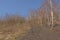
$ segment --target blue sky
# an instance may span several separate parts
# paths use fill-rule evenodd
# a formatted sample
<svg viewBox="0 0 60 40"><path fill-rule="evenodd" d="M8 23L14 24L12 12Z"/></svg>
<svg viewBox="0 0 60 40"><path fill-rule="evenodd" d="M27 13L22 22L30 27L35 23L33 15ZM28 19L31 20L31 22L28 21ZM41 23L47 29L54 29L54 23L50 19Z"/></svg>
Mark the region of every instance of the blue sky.
<svg viewBox="0 0 60 40"><path fill-rule="evenodd" d="M20 15L24 16L24 17L28 15L29 10L36 9L40 8L40 7L44 1L42 0L0 0L0 17L4 16L6 13L9 13L9 15L16 13L20 13ZM56 1L58 0L55 1L58 2L60 1L60 0Z"/></svg>
<svg viewBox="0 0 60 40"><path fill-rule="evenodd" d="M20 13L20 15L25 16L27 16L29 11L29 10L33 9L37 9L42 5L43 1L44 0L0 0L0 17L3 16L7 13L9 13L9 15L16 13Z"/></svg>

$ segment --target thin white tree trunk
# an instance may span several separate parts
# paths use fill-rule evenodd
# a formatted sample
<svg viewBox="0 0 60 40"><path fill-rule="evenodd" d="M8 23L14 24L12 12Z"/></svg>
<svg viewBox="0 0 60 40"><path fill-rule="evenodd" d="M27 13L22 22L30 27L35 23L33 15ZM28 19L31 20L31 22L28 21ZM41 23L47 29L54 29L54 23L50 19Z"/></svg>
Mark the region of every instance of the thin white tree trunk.
<svg viewBox="0 0 60 40"><path fill-rule="evenodd" d="M50 0L51 12L51 30L53 27L53 15L52 4L52 0Z"/></svg>

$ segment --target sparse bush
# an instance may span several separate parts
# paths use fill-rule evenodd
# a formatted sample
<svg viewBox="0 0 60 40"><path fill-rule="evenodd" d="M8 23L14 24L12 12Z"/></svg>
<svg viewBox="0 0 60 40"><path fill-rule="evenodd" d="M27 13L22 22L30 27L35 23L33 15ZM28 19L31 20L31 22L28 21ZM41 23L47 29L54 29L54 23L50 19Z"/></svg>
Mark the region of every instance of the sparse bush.
<svg viewBox="0 0 60 40"><path fill-rule="evenodd" d="M36 25L39 24L41 26L42 25L42 26L46 26L47 25L47 26L50 26L51 25L51 8L49 3L48 0L46 0L46 2L43 4L40 9L33 11L30 13L31 15L30 15L30 20L32 25L33 24ZM54 7L52 9L53 9L53 23L54 23L54 26L56 24L60 25L60 16L59 16L59 10L60 10L60 8L59 8L60 6L58 4L54 2L54 0L52 1L53 2L53 5L52 6ZM57 4L56 6L55 4ZM59 6L59 7L58 6ZM58 8L59 8L59 9Z"/></svg>

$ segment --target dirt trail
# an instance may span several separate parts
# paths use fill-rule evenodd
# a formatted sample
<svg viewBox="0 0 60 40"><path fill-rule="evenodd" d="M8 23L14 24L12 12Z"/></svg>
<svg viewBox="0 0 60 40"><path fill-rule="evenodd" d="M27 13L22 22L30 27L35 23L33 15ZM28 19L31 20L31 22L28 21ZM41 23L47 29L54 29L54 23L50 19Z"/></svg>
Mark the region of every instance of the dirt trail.
<svg viewBox="0 0 60 40"><path fill-rule="evenodd" d="M29 31L27 35L21 38L20 40L60 40L60 26L57 26L53 29L55 30L49 30L49 28L47 27L34 27Z"/></svg>

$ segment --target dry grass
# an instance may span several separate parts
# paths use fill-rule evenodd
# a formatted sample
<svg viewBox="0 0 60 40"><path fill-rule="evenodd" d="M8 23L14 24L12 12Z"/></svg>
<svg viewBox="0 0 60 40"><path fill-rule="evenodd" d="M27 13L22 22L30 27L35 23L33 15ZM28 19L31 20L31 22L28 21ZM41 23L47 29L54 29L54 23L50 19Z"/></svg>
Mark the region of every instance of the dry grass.
<svg viewBox="0 0 60 40"><path fill-rule="evenodd" d="M23 17L15 16L11 16L13 17L9 17L5 19L0 22L0 40L17 40L17 37L20 37L21 35L21 37L25 35L28 31L29 29L30 31L30 25L26 23L24 18Z"/></svg>
<svg viewBox="0 0 60 40"><path fill-rule="evenodd" d="M25 20L25 18L19 16L11 16L11 17L6 18L4 20L0 20L0 40L20 40L21 39L21 40L25 40L24 38L26 37L27 38L28 36L31 36L32 37L32 40L40 40L41 39L41 40L44 40L45 39L46 40L48 38L50 40L50 37L51 37L50 35L52 35L53 37L51 40L53 39L54 40L55 37L54 36L56 36L56 35L58 36L58 35L60 35L59 33L60 33L59 31L60 31L60 27L59 26L60 26L60 19L59 19L56 17L57 15L54 16L56 18L54 19L54 26L56 26L54 27L54 31L51 31L49 29L50 28L50 25L49 25L51 21L50 21L50 17L48 13L48 19L45 14L43 15L43 14L41 14L41 11L39 11L35 13L38 13L38 15L35 16L35 14L34 14L35 12L34 12L33 15L31 16L31 18L28 19L28 20ZM49 37L48 36L46 36L47 34L49 34ZM31 38L29 37L29 39L28 40L30 40ZM33 31L33 33L31 33ZM37 36L39 34L39 36ZM41 35L42 37L40 37ZM34 37L36 37L36 39ZM58 15L59 18L60 18ZM40 16L40 15L42 15ZM32 34L34 34L32 35ZM44 35L46 35L44 36ZM24 36L26 36L24 37ZM58 14L59 15L59 14ZM30 31L31 31L31 32ZM31 34L30 34L31 33ZM55 34L54 33L55 33ZM45 36L46 36L46 37ZM37 38L38 37L38 38ZM46 38L46 39L45 39ZM26 40L27 40L27 39Z"/></svg>

